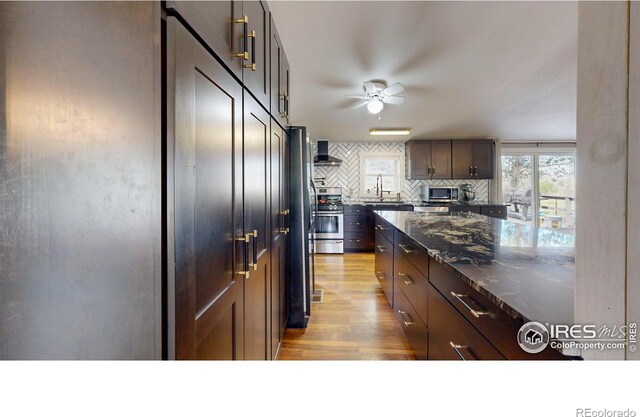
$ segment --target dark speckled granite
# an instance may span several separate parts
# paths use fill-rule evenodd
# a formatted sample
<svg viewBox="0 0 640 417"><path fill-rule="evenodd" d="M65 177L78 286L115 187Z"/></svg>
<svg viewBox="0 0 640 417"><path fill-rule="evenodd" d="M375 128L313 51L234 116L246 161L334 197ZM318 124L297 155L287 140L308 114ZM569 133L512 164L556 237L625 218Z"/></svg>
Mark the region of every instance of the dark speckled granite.
<svg viewBox="0 0 640 417"><path fill-rule="evenodd" d="M471 213L429 213L378 211L376 213L428 250L433 258L454 268L462 279L488 298L515 319L558 324L573 324L575 266L574 237L570 234L518 224L512 222Z"/></svg>

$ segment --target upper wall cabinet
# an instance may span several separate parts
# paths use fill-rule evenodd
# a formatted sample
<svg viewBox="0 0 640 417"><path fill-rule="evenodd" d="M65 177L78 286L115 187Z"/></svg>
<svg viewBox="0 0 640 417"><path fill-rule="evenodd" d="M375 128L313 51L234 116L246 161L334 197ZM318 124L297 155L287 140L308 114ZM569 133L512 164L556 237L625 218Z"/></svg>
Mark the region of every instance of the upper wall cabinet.
<svg viewBox="0 0 640 417"><path fill-rule="evenodd" d="M186 22L205 42L236 77L242 79L243 66L250 63L251 57L245 43L245 38L249 35L248 28L245 22L243 10L243 5L241 1L168 1L165 6L169 12L176 11Z"/></svg>
<svg viewBox="0 0 640 417"><path fill-rule="evenodd" d="M454 179L493 179L494 175L495 145L493 140L479 140L452 140L452 173Z"/></svg>
<svg viewBox="0 0 640 417"><path fill-rule="evenodd" d="M213 51L217 56L257 99L266 109L270 109L269 45L269 10L266 2L254 1L171 1L166 4L167 11L179 14Z"/></svg>
<svg viewBox="0 0 640 417"><path fill-rule="evenodd" d="M451 140L413 140L407 142L405 147L406 159L406 179L412 180L431 179L452 179L451 160Z"/></svg>
<svg viewBox="0 0 640 417"><path fill-rule="evenodd" d="M266 109L270 110L270 88L269 65L269 48L270 44L269 39L270 14L266 2L258 1L242 1L243 19L245 20L243 33L244 37L245 52L249 57L243 61L243 82L246 87Z"/></svg>
<svg viewBox="0 0 640 417"><path fill-rule="evenodd" d="M286 127L289 123L289 64L274 22L270 15L270 29L271 34L270 47L270 54L271 66L270 70L271 82L271 113L281 126Z"/></svg>

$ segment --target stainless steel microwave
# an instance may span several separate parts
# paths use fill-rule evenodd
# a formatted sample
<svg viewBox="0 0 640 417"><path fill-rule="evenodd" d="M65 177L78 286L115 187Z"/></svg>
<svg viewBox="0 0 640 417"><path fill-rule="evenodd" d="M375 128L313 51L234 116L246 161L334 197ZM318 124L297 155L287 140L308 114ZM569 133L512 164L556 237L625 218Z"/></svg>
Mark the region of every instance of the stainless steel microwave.
<svg viewBox="0 0 640 417"><path fill-rule="evenodd" d="M420 192L422 201L431 203L436 202L458 202L458 187L452 186L441 186L437 187L425 185L423 185Z"/></svg>

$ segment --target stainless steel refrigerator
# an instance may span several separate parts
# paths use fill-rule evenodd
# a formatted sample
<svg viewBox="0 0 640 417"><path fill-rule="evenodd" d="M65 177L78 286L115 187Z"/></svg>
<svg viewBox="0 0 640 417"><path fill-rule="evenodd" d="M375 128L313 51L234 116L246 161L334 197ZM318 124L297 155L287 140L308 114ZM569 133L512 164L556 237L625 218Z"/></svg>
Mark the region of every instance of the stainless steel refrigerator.
<svg viewBox="0 0 640 417"><path fill-rule="evenodd" d="M313 182L313 151L311 142L306 132L306 127L295 126L290 128L290 231L289 294L289 315L286 327L295 328L305 328L311 313L311 299L314 283L314 273L313 232L315 228L315 223L317 207L316 191Z"/></svg>

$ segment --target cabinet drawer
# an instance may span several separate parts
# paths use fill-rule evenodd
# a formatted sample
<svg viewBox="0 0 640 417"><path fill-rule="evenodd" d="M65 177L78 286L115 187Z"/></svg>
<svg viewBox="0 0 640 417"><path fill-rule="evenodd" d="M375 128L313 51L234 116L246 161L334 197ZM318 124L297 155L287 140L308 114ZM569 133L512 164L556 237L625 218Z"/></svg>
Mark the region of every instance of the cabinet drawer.
<svg viewBox="0 0 640 417"><path fill-rule="evenodd" d="M375 261L375 273L384 293L388 300L391 306L393 306L393 284L394 280L393 271L394 263L393 246L379 231L376 234Z"/></svg>
<svg viewBox="0 0 640 417"><path fill-rule="evenodd" d="M366 216L366 207L361 205L345 205L344 208L344 214L345 216L352 215L359 215Z"/></svg>
<svg viewBox="0 0 640 417"><path fill-rule="evenodd" d="M398 286L397 280L394 285L394 313L400 321L404 331L418 359L428 359L428 332L425 324L421 320L402 291Z"/></svg>
<svg viewBox="0 0 640 417"><path fill-rule="evenodd" d="M517 334L523 323L511 317L486 297L467 284L450 266L431 261L429 279L431 283L449 302L463 316L507 359L524 359L528 360L539 359L566 359L559 352L549 347L537 354L531 354L522 350L517 342Z"/></svg>
<svg viewBox="0 0 640 417"><path fill-rule="evenodd" d="M429 269L429 256L427 250L397 230L395 228L394 235L394 247L398 249L399 253L406 257L424 276L428 277Z"/></svg>
<svg viewBox="0 0 640 417"><path fill-rule="evenodd" d="M503 206L481 206L480 209L480 214L487 216L505 219L507 218L507 207Z"/></svg>
<svg viewBox="0 0 640 417"><path fill-rule="evenodd" d="M394 259L394 282L398 283L398 287L402 290L405 296L409 301L416 312L423 322L428 324L428 310L427 306L428 298L428 281L427 277L408 261L400 252L398 248L395 248Z"/></svg>
<svg viewBox="0 0 640 417"><path fill-rule="evenodd" d="M366 246L366 232L344 232L344 249L364 249Z"/></svg>
<svg viewBox="0 0 640 417"><path fill-rule="evenodd" d="M470 212L480 214L480 206L454 206L449 209L451 213L464 212Z"/></svg>
<svg viewBox="0 0 640 417"><path fill-rule="evenodd" d="M351 232L366 231L367 224L367 220L366 216L344 216L344 232Z"/></svg>
<svg viewBox="0 0 640 417"><path fill-rule="evenodd" d="M486 359L490 360L505 359L502 355L455 309L447 301L434 287L429 286L429 338L428 351L430 360L471 360Z"/></svg>
<svg viewBox="0 0 640 417"><path fill-rule="evenodd" d="M380 217L376 215L375 218L375 228L376 232L380 231L390 242L393 242L393 232L394 228L387 222Z"/></svg>

